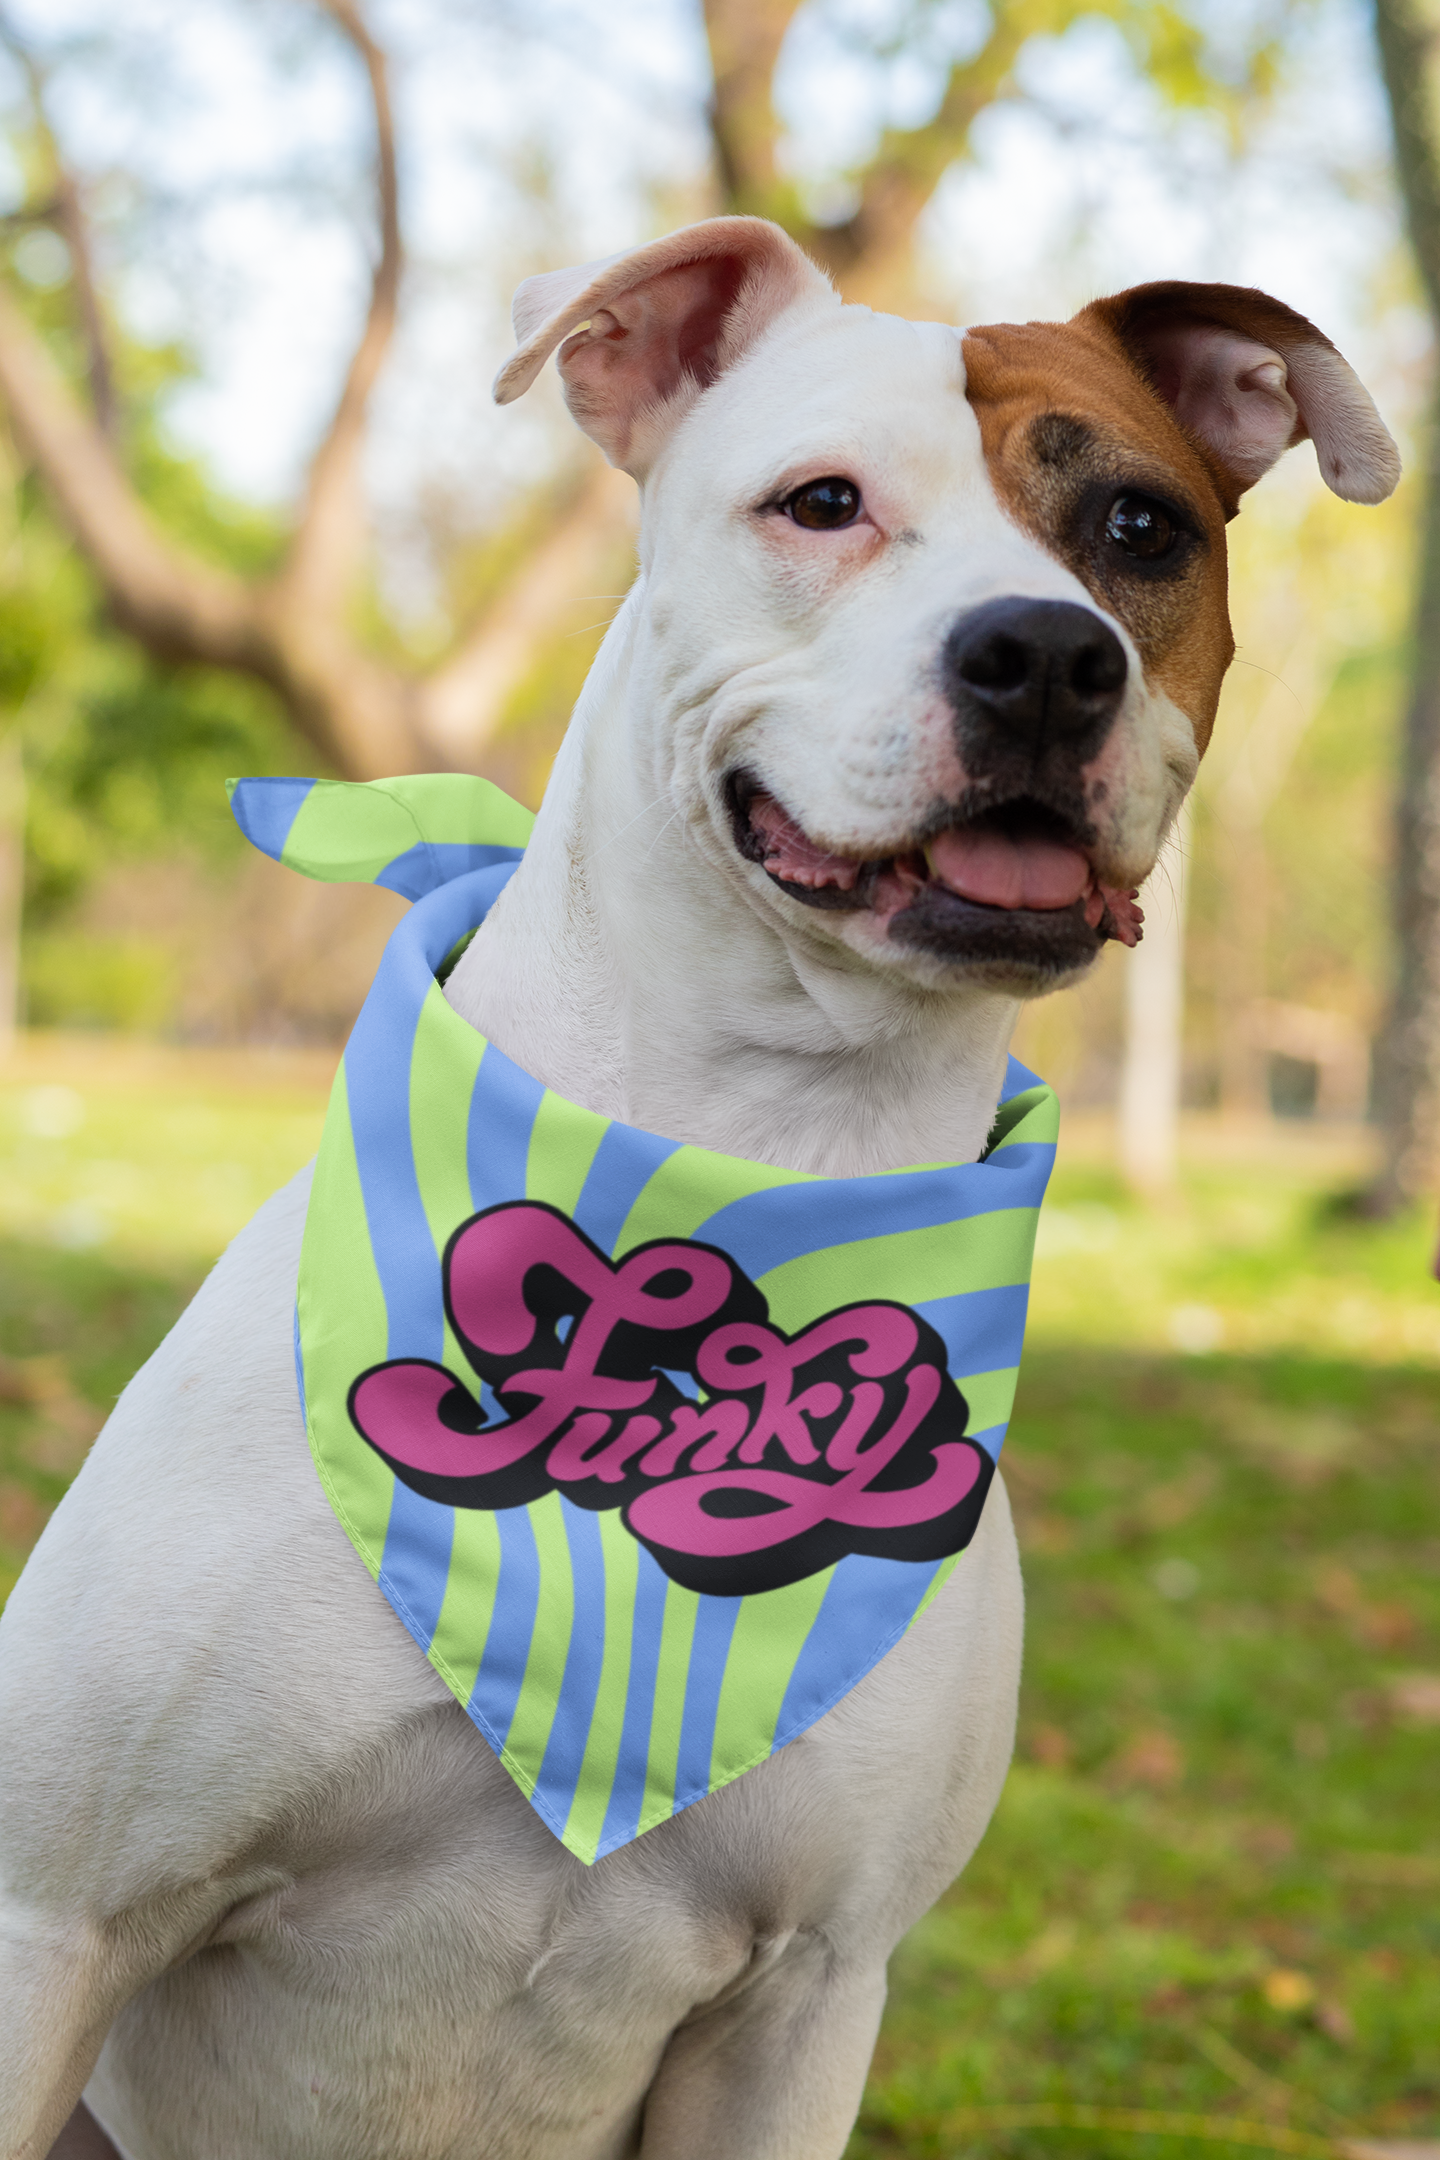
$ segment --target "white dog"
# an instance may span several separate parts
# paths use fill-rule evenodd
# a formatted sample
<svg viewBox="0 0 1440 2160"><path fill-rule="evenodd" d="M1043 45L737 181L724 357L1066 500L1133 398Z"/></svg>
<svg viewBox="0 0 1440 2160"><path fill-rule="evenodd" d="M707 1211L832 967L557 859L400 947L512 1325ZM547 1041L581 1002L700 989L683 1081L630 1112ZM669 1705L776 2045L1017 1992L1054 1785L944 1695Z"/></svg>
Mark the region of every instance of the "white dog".
<svg viewBox="0 0 1440 2160"><path fill-rule="evenodd" d="M1364 390L1323 335L1258 292L1157 284L1093 304L1070 323L955 330L849 308L778 228L729 218L521 288L501 401L520 394L554 348L579 425L642 486L641 570L586 687L524 862L447 986L453 1005L530 1073L582 1105L668 1136L793 1169L845 1174L978 1156L990 1128L1019 1001L1077 976L1109 935L1135 941L1133 898L1194 775L1229 659L1224 528L1244 488L1306 435L1338 494L1373 503L1395 485L1396 453ZM895 1942L965 1864L997 1801L1013 1740L1022 1589L1003 1487L996 1480L973 1545L920 1622L839 1705L766 1763L587 1869L546 1830L358 1564L308 1458L291 1357L305 1175L263 1207L121 1401L13 1595L0 1640L0 2151L10 2160L104 2145L79 2096L128 2160L814 2160L841 2154L861 2096Z"/></svg>

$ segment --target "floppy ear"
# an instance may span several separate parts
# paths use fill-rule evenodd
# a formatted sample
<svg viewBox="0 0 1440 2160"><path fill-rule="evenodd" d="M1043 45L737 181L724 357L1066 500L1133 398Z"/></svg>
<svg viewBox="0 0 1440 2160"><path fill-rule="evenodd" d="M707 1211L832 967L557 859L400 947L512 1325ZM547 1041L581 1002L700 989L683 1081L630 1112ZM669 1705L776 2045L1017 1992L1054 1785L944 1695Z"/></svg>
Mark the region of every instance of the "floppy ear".
<svg viewBox="0 0 1440 2160"><path fill-rule="evenodd" d="M838 306L838 299L823 274L779 227L765 220L739 216L711 219L619 256L527 279L514 295L513 318L518 346L493 385L496 402L507 404L527 389L557 344L567 404L578 423L613 463L640 477L685 404L736 359L780 312L803 301Z"/></svg>
<svg viewBox="0 0 1440 2160"><path fill-rule="evenodd" d="M1401 473L1398 453L1367 392L1333 344L1305 318L1260 291L1223 285L1167 282L1145 285L1091 305L1077 319L1100 317L1117 333L1130 355L1189 433L1198 439L1240 493L1261 477L1288 447L1312 438L1322 475L1334 493L1352 502L1376 504L1391 494Z"/></svg>

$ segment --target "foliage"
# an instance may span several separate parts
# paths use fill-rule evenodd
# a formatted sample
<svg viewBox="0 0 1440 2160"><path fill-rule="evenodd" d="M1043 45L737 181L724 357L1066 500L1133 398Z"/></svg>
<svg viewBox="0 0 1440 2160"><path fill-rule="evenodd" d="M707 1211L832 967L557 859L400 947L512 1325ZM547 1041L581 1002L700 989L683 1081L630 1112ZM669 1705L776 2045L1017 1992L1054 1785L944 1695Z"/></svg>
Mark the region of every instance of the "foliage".
<svg viewBox="0 0 1440 2160"><path fill-rule="evenodd" d="M264 692L238 678L207 670L166 670L129 649L109 642L95 654L89 682L77 682L63 705L59 700L33 758L28 897L31 930L41 930L102 871L122 861L190 853L210 862L238 859L243 845L228 810L222 781L233 772L304 770L304 757Z"/></svg>
<svg viewBox="0 0 1440 2160"><path fill-rule="evenodd" d="M176 1003L176 960L160 942L90 935L72 918L88 892L119 867L144 860L189 858L211 870L240 860L244 846L228 814L222 782L234 770L290 771L307 763L275 700L260 684L218 671L165 665L116 633L106 619L100 589L11 442L0 448L0 726L8 714L21 730L27 782L23 982L28 1015L34 1021L163 1029ZM179 455L164 439L163 402L193 366L183 349L116 334L110 348L124 398L125 451L147 512L198 556L217 567L262 575L276 560L284 530L273 516L220 495L195 459ZM24 305L73 379L83 376L85 357L73 329L71 295L64 278L38 288L21 277L15 283Z"/></svg>

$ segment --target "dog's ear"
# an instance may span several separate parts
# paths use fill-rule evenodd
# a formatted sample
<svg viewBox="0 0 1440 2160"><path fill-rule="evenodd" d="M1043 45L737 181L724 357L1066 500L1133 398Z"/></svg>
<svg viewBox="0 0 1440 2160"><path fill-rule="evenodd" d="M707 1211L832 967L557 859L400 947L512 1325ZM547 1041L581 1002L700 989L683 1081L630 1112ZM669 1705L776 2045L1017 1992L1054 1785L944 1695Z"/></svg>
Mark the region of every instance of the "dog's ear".
<svg viewBox="0 0 1440 2160"><path fill-rule="evenodd" d="M1312 438L1322 475L1333 492L1351 502L1374 504L1390 496L1401 474L1398 453L1366 390L1332 343L1304 317L1260 291L1223 285L1167 282L1141 286L1089 306L1075 320L1104 320L1188 432L1199 440L1239 494L1262 476L1288 447Z"/></svg>
<svg viewBox="0 0 1440 2160"><path fill-rule="evenodd" d="M721 374L783 310L802 302L839 305L826 277L778 226L756 217L714 218L607 260L531 277L518 288L512 308L518 347L495 381L496 402L508 403L527 389L557 344L567 403L576 420L614 463L640 478L685 402Z"/></svg>

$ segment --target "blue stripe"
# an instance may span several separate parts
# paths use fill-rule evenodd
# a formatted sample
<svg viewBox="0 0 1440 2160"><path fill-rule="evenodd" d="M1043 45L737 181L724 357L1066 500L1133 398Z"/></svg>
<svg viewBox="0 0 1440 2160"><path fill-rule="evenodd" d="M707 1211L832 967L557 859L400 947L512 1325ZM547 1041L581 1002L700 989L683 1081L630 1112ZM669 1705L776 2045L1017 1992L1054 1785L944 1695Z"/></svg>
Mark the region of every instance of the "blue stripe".
<svg viewBox="0 0 1440 2160"><path fill-rule="evenodd" d="M523 1507L494 1512L501 1548L499 1572L484 1651L467 1709L497 1751L505 1746L523 1682L538 1608L540 1585L539 1554L528 1510Z"/></svg>
<svg viewBox="0 0 1440 2160"><path fill-rule="evenodd" d="M909 1626L941 1563L913 1563L851 1554L838 1563L793 1670L777 1719L775 1745L778 1749L816 1721L872 1669Z"/></svg>
<svg viewBox="0 0 1440 2160"><path fill-rule="evenodd" d="M424 1651L428 1653L445 1594L454 1534L454 1510L417 1494L396 1479L378 1584Z"/></svg>
<svg viewBox="0 0 1440 2160"><path fill-rule="evenodd" d="M993 1461L998 1461L1008 1429L1008 1422L991 1427L969 1432L967 1437L985 1450Z"/></svg>
<svg viewBox="0 0 1440 2160"><path fill-rule="evenodd" d="M316 783L313 779L285 778L251 778L239 780L231 792L230 808L243 834L260 851L278 861L282 858L288 836L301 807Z"/></svg>
<svg viewBox="0 0 1440 2160"><path fill-rule="evenodd" d="M300 1322L297 1296L293 1319L293 1350L295 1370L302 1422L308 1431L308 1412L304 1374Z"/></svg>
<svg viewBox="0 0 1440 2160"><path fill-rule="evenodd" d="M525 1197L528 1155L534 1123L545 1088L492 1045L487 1045L476 1079L470 1103L466 1143L467 1172L473 1208L477 1210Z"/></svg>
<svg viewBox="0 0 1440 2160"><path fill-rule="evenodd" d="M623 1124L610 1124L595 1154L574 1211L574 1219L602 1251L612 1255L636 1199L659 1167L676 1152L680 1144Z"/></svg>
<svg viewBox="0 0 1440 2160"><path fill-rule="evenodd" d="M1037 1205L1053 1165L1053 1144L1017 1142L990 1161L905 1173L774 1187L733 1200L695 1230L695 1238L719 1245L754 1279L785 1263L819 1251L879 1236L948 1225L997 1211Z"/></svg>
<svg viewBox="0 0 1440 2160"><path fill-rule="evenodd" d="M410 1066L416 1025L425 990L402 971L383 966L347 1044L344 1061L354 1149L373 1257L387 1312L387 1356L437 1358L442 1355L443 1334L439 1264L420 1197L409 1141Z"/></svg>
<svg viewBox="0 0 1440 2160"><path fill-rule="evenodd" d="M574 1589L574 1613L571 1636L551 1730L532 1801L557 1834L562 1835L575 1796L599 1690L605 1642L605 1563L598 1515L578 1507L562 1496L561 1507L569 1549Z"/></svg>
<svg viewBox="0 0 1440 2160"><path fill-rule="evenodd" d="M1002 1105L1015 1095L1046 1084L1037 1075L1012 1054L1008 1056L1006 1072L999 1100Z"/></svg>
<svg viewBox="0 0 1440 2160"><path fill-rule="evenodd" d="M705 1796L709 1791L719 1697L730 1647L743 1599L702 1596L699 1601L687 1678L676 1773L675 1806L678 1810Z"/></svg>
<svg viewBox="0 0 1440 2160"><path fill-rule="evenodd" d="M631 1658L617 1767L600 1836L597 1858L637 1836L646 1793L646 1778L665 1605L668 1591L667 1578L651 1554L641 1547L631 1642Z"/></svg>
<svg viewBox="0 0 1440 2160"><path fill-rule="evenodd" d="M489 845L422 841L405 850L374 877L373 882L414 901L463 875L504 864L517 865L523 852L520 848Z"/></svg>
<svg viewBox="0 0 1440 2160"><path fill-rule="evenodd" d="M391 935L376 981L360 1013L344 1055L354 1150L373 1255L387 1310L387 1356L440 1358L444 1346L440 1267L420 1195L409 1139L410 1068L419 1013L434 983L434 969L468 928L483 916L514 870L511 864L460 879L420 902Z"/></svg>
<svg viewBox="0 0 1440 2160"><path fill-rule="evenodd" d="M1029 1289L1026 1281L919 1303L913 1309L934 1328L946 1344L948 1368L963 1390L965 1374L1018 1365L1022 1353Z"/></svg>

